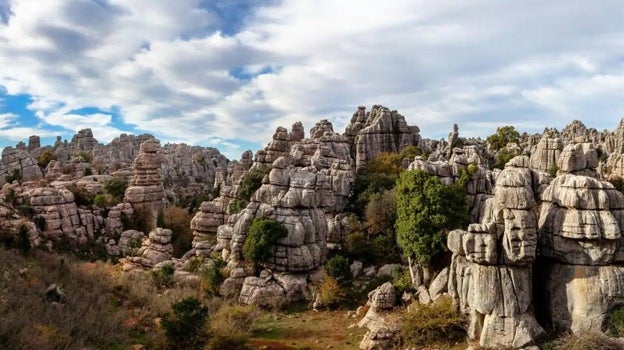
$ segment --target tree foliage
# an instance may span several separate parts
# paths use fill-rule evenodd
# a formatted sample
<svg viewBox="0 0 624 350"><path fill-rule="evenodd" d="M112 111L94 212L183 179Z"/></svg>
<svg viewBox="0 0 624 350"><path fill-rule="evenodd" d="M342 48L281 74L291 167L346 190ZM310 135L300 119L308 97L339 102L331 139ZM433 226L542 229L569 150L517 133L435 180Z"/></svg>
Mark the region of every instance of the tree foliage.
<svg viewBox="0 0 624 350"><path fill-rule="evenodd" d="M271 254L271 248L276 244L278 240L287 236L288 235L288 231L286 227L280 223L272 219L256 218L250 226L248 232L243 248L243 256L247 261L258 262L265 261Z"/></svg>
<svg viewBox="0 0 624 350"><path fill-rule="evenodd" d="M518 143L520 135L513 126L505 126L497 128L497 132L487 137L486 141L490 146L492 150L497 151L505 147L509 143L513 142Z"/></svg>
<svg viewBox="0 0 624 350"><path fill-rule="evenodd" d="M249 170L243 177L240 185L237 197L242 200L248 202L253 194L261 187L264 176L267 175L270 170L269 168L255 168Z"/></svg>
<svg viewBox="0 0 624 350"><path fill-rule="evenodd" d="M429 264L431 260L445 249L445 231L466 226L469 222L469 215L466 203L466 185L469 179L469 175L466 171L460 179L451 185L444 185L439 178L420 170L403 172L397 182L396 194L397 204L397 219L396 223L397 239L399 246L407 257L415 258L420 264Z"/></svg>
<svg viewBox="0 0 624 350"><path fill-rule="evenodd" d="M513 158L519 155L520 155L520 153L516 151L510 151L504 148L498 152L498 153L495 164L494 163L494 168L503 169L504 169L506 163L510 161Z"/></svg>
<svg viewBox="0 0 624 350"><path fill-rule="evenodd" d="M190 223L192 218L188 210L174 205L170 205L165 209L162 215L162 225L158 225L161 227L167 228L172 230L172 236L173 256L177 258L181 257L186 252L190 250L193 237L192 231L190 227Z"/></svg>
<svg viewBox="0 0 624 350"><path fill-rule="evenodd" d="M57 158L56 154L50 150L45 149L38 157L37 160L38 165L42 167L42 168L46 168L48 165L52 160L56 160Z"/></svg>
<svg viewBox="0 0 624 350"><path fill-rule="evenodd" d="M208 316L208 309L200 303L198 299L193 297L189 297L173 304L171 311L163 316L161 323L167 338L168 347L171 349L201 349L206 340L206 335L204 329Z"/></svg>

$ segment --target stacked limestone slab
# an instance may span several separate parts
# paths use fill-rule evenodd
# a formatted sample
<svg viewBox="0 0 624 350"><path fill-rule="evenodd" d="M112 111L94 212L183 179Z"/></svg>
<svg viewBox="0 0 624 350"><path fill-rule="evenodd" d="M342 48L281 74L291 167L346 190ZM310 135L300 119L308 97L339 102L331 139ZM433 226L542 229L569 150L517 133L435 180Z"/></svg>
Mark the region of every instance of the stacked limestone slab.
<svg viewBox="0 0 624 350"><path fill-rule="evenodd" d="M158 214L163 208L163 200L165 193L160 173L160 169L163 159L159 140L151 139L141 144L140 151L134 162L134 175L131 182L124 195L124 200L132 205L135 215L145 215L149 229L153 229L156 227Z"/></svg>
<svg viewBox="0 0 624 350"><path fill-rule="evenodd" d="M16 172L21 176L21 181L28 181L37 179L43 176L35 158L29 154L22 142L22 144L18 148L8 147L4 148L2 152L2 161L0 164L0 185L5 184L5 176L12 175Z"/></svg>
<svg viewBox="0 0 624 350"><path fill-rule="evenodd" d="M494 196L491 200L491 211L485 215L481 224L471 224L467 231L459 230L452 231L448 237L448 246L453 254L449 275L448 292L457 302L461 311L469 317L468 335L472 339L478 339L481 346L487 348L527 348L535 345L536 339L544 332L535 319L532 310L532 264L536 256L537 236L537 219L533 209L535 202L534 192L535 176L528 167L529 161L528 157L523 156L512 159L498 176Z"/></svg>
<svg viewBox="0 0 624 350"><path fill-rule="evenodd" d="M571 145L569 155L560 159L561 169L565 172L557 177L543 193L539 224L540 248L540 255L548 259L542 262L542 270L543 288L540 294L544 296L544 303L548 310L547 317L553 327L557 330L579 332L604 330L608 313L614 308L624 304L624 260L622 237L624 230L624 195L618 191L608 182L599 180L593 177L578 174L596 174L593 170L597 163L594 149L578 145Z"/></svg>
<svg viewBox="0 0 624 350"><path fill-rule="evenodd" d="M122 261L124 270L141 269L150 269L161 263L171 260L173 252L173 248L171 243L172 231L168 229L156 228L150 232L148 238L142 241L142 244L136 253L137 255L128 257ZM140 233L130 232L125 236L141 237Z"/></svg>
<svg viewBox="0 0 624 350"><path fill-rule="evenodd" d="M345 135L351 139L354 146L357 173L365 172L368 162L384 152L391 153L398 153L405 147L419 145L421 139L418 126L409 126L406 122L404 117L396 111L392 111L383 106L375 105L370 112L366 112L364 107L359 107L353 116L350 123L346 129Z"/></svg>
<svg viewBox="0 0 624 350"><path fill-rule="evenodd" d="M368 329L358 347L363 350L379 350L392 348L395 333L399 330L399 325L396 319L390 314L396 303L396 292L394 287L390 281L385 283L369 293L369 299L367 303L370 307L364 317L358 323L358 327Z"/></svg>
<svg viewBox="0 0 624 350"><path fill-rule="evenodd" d="M553 136L551 132L545 132L531 153L530 160L530 168L544 172L548 172L556 165L563 148L563 144L561 138Z"/></svg>

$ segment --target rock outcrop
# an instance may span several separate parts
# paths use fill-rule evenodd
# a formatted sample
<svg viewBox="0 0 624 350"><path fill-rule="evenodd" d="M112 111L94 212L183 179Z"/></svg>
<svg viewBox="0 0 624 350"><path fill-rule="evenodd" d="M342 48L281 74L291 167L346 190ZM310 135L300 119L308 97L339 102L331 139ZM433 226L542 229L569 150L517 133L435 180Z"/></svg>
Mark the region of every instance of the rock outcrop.
<svg viewBox="0 0 624 350"><path fill-rule="evenodd" d="M159 140L151 139L141 144L140 151L134 162L134 175L129 187L125 190L124 199L132 205L134 212L134 216L139 215L143 216L146 224L149 229L153 229L156 227L158 214L163 208L163 199L165 195L164 189L160 172L160 168L163 161Z"/></svg>
<svg viewBox="0 0 624 350"><path fill-rule="evenodd" d="M345 135L351 139L354 146L356 166L356 171L359 173L365 172L368 162L376 157L382 152L395 153L399 153L404 147L411 146L417 146L421 139L418 126L409 126L406 122L404 117L396 111L391 111L387 108L382 106L375 105L370 112L366 112L364 107L358 107L345 131Z"/></svg>
<svg viewBox="0 0 624 350"><path fill-rule="evenodd" d="M530 161L530 168L544 172L548 172L556 166L560 155L563 148L563 144L560 138L552 136L552 133L544 133L543 135L535 147L531 152Z"/></svg>
<svg viewBox="0 0 624 350"><path fill-rule="evenodd" d="M43 176L35 158L31 155L28 152L24 147L20 148L7 147L2 150L2 161L0 164L0 185L4 184L7 176L16 177L16 180L29 181L40 178Z"/></svg>
<svg viewBox="0 0 624 350"><path fill-rule="evenodd" d="M544 332L533 316L532 307L532 264L536 256L537 238L537 219L532 209L535 204L534 189L536 175L528 168L529 158L522 155L511 160L497 178L495 196L491 199L490 212L485 215L481 224L470 224L468 231L458 230L452 231L448 237L448 246L453 254L448 287L449 293L457 302L461 312L469 316L468 336L472 339L478 339L481 346L487 348L509 347L516 348L523 348L535 345L536 339Z"/></svg>
<svg viewBox="0 0 624 350"><path fill-rule="evenodd" d="M172 231L168 229L156 228L149 233L148 239L143 240L141 247L138 250L136 256L130 256L123 260L124 270L141 269L150 269L163 262L171 260L173 252L173 248L171 243Z"/></svg>
<svg viewBox="0 0 624 350"><path fill-rule="evenodd" d="M358 322L359 328L366 328L367 331L358 347L363 350L381 350L391 348L394 337L399 328L397 320L389 312L394 308L396 301L396 292L394 287L391 282L387 282L376 289L369 293L369 299L367 304L369 308L363 319Z"/></svg>

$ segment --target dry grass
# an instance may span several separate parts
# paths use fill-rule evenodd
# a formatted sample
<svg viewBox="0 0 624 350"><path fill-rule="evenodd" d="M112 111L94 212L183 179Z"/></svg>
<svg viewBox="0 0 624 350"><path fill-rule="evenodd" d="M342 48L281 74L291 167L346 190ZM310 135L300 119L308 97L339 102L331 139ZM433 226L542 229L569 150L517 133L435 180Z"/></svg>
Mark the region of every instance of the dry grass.
<svg viewBox="0 0 624 350"><path fill-rule="evenodd" d="M101 262L89 263L79 262L69 257L34 251L27 258L12 251L0 249L0 349L72 349L85 347L103 349L124 349L135 343L140 343L152 348L161 348L164 338L158 324L158 316L169 310L173 301L191 295L197 295L198 291L183 289L173 289L160 295L146 273L130 274L121 273L117 267ZM45 295L46 288L53 283L61 285L67 301L62 304L47 302Z"/></svg>
<svg viewBox="0 0 624 350"><path fill-rule="evenodd" d="M604 334L596 332L591 332L589 333L585 333L573 335L568 335L561 338L554 343L554 348L558 350L615 350L622 349L622 346Z"/></svg>

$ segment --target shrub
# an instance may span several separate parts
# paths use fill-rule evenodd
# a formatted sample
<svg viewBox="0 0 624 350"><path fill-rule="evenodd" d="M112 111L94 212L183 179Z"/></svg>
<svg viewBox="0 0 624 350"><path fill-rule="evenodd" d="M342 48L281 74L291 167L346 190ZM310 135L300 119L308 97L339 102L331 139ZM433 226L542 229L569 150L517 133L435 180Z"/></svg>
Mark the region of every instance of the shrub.
<svg viewBox="0 0 624 350"><path fill-rule="evenodd" d="M66 175L70 175L74 173L75 171L75 165L74 163L70 163L62 166L62 173Z"/></svg>
<svg viewBox="0 0 624 350"><path fill-rule="evenodd" d="M341 283L351 280L350 266L347 258L340 255L336 255L329 259L328 259L324 267L326 274L333 279Z"/></svg>
<svg viewBox="0 0 624 350"><path fill-rule="evenodd" d="M567 335L554 342L554 348L558 350L583 350L588 349L614 350L621 349L621 346L616 342L604 334L597 332L589 332L585 333Z"/></svg>
<svg viewBox="0 0 624 350"><path fill-rule="evenodd" d="M208 315L208 309L200 303L199 299L192 297L188 297L172 305L172 310L162 317L161 324L165 332L167 343L170 349L200 349L206 341L206 335L204 329Z"/></svg>
<svg viewBox="0 0 624 350"><path fill-rule="evenodd" d="M22 224L16 232L12 230L8 229L0 229L0 242L7 249L18 249L21 253L25 254L31 249L31 245L29 237L29 231L27 226Z"/></svg>
<svg viewBox="0 0 624 350"><path fill-rule="evenodd" d="M84 188L80 187L73 183L66 187L74 196L74 200L77 206L88 206L94 204L95 196Z"/></svg>
<svg viewBox="0 0 624 350"><path fill-rule="evenodd" d="M515 151L510 151L505 148L502 148L498 153L495 164L494 163L494 168L503 169L504 169L506 163L510 161L513 158L519 155L519 152Z"/></svg>
<svg viewBox="0 0 624 350"><path fill-rule="evenodd" d="M51 161L57 159L57 156L50 150L45 150L38 156L37 161L38 165L43 168L46 168Z"/></svg>
<svg viewBox="0 0 624 350"><path fill-rule="evenodd" d="M85 168L84 172L84 176L88 176L93 175L93 172L91 168L90 167L86 167L88 168Z"/></svg>
<svg viewBox="0 0 624 350"><path fill-rule="evenodd" d="M122 211L121 220L125 231L130 229L140 231L145 233L149 233L151 229L150 226L150 215L148 211L140 207L135 207L131 216L129 216Z"/></svg>
<svg viewBox="0 0 624 350"><path fill-rule="evenodd" d="M347 209L360 217L364 216L366 206L370 201L371 196L377 193L381 193L394 187L398 176L396 174L374 173L369 173L362 175L357 175L353 187L353 191L350 197L349 205Z"/></svg>
<svg viewBox="0 0 624 350"><path fill-rule="evenodd" d="M509 143L518 143L519 141L520 135L513 126L506 126L497 128L496 133L491 135L487 137L486 141L490 146L492 150L497 151L505 147Z"/></svg>
<svg viewBox="0 0 624 350"><path fill-rule="evenodd" d="M228 213L231 214L237 214L239 213L246 207L247 203L246 201L236 198L232 200L231 200L229 204L228 205Z"/></svg>
<svg viewBox="0 0 624 350"><path fill-rule="evenodd" d="M93 204L98 207L103 208L107 208L113 205L113 201L111 196L106 194L98 194L94 197Z"/></svg>
<svg viewBox="0 0 624 350"><path fill-rule="evenodd" d="M379 263L399 262L401 259L398 245L397 244L394 231L389 233L379 234L376 235L370 240L371 250L374 262Z"/></svg>
<svg viewBox="0 0 624 350"><path fill-rule="evenodd" d="M270 172L270 168L266 167L258 168L250 169L242 178L238 192L237 198L242 200L249 201L251 197L255 192L255 191L261 187L264 176Z"/></svg>
<svg viewBox="0 0 624 350"><path fill-rule="evenodd" d="M123 199L125 191L128 186L128 182L124 178L118 177L114 177L114 178L106 182L104 186L105 191L109 194L115 199L119 201Z"/></svg>
<svg viewBox="0 0 624 350"><path fill-rule="evenodd" d="M220 286L226 278L223 268L227 265L225 261L221 259L216 259L212 261L215 262L201 273L202 280L201 284L202 288L206 295L211 296L218 295Z"/></svg>
<svg viewBox="0 0 624 350"><path fill-rule="evenodd" d="M152 270L152 278L156 287L163 288L171 288L173 285L173 277L175 270L172 264L164 264L161 269L157 270Z"/></svg>
<svg viewBox="0 0 624 350"><path fill-rule="evenodd" d="M344 300L346 294L339 284L337 280L329 276L325 276L318 287L318 297L322 305L328 307L333 307L337 305Z"/></svg>
<svg viewBox="0 0 624 350"><path fill-rule="evenodd" d="M353 260L357 260L362 261L366 263L371 263L374 261L373 248L371 243L366 237L364 233L360 232L352 232L347 235L345 239L345 250L348 256Z"/></svg>
<svg viewBox="0 0 624 350"><path fill-rule="evenodd" d="M21 183L22 177L21 171L18 169L14 169L12 173L8 175L5 176L5 181L10 184L14 182L14 181L18 181L18 183Z"/></svg>
<svg viewBox="0 0 624 350"><path fill-rule="evenodd" d="M255 306L251 305L242 305L235 303L223 303L210 319L209 326L209 330L210 338L204 350L237 349L248 349L247 341L252 332L253 324L260 314L260 310Z"/></svg>
<svg viewBox="0 0 624 350"><path fill-rule="evenodd" d="M548 169L548 173L551 178L555 178L556 177L559 170L559 167L555 164L554 164Z"/></svg>
<svg viewBox="0 0 624 350"><path fill-rule="evenodd" d="M394 226L396 219L396 192L393 188L380 193L376 193L371 196L367 205L366 206L366 224L370 233L383 233L387 232L394 233Z"/></svg>
<svg viewBox="0 0 624 350"><path fill-rule="evenodd" d="M38 229L43 232L44 231L45 231L47 227L46 218L40 215L36 215L38 216L34 216L32 220L35 224Z"/></svg>
<svg viewBox="0 0 624 350"><path fill-rule="evenodd" d="M403 293L405 291L412 289L412 283L411 276L408 269L403 267L395 267L391 273L393 286L397 289L396 296L399 298Z"/></svg>
<svg viewBox="0 0 624 350"><path fill-rule="evenodd" d="M612 336L617 337L624 337L624 308L619 308L609 313L608 324L609 332Z"/></svg>
<svg viewBox="0 0 624 350"><path fill-rule="evenodd" d="M83 158L84 162L89 163L91 163L93 159L92 155L90 153L86 152L81 152L77 155Z"/></svg>
<svg viewBox="0 0 624 350"><path fill-rule="evenodd" d="M458 340L464 337L465 333L463 329L464 319L460 313L455 308L450 297L441 297L434 303L426 305L418 303L412 304L408 310L403 316L398 334L402 348L408 347L428 345L434 342L441 340L449 341Z"/></svg>
<svg viewBox="0 0 624 350"><path fill-rule="evenodd" d="M271 219L256 218L250 226L248 232L243 248L243 256L247 261L258 262L264 261L272 255L272 247L276 244L278 240L287 236L289 231L280 223Z"/></svg>
<svg viewBox="0 0 624 350"><path fill-rule="evenodd" d="M188 210L182 208L177 206L168 206L162 214L162 227L167 228L172 230L172 234L173 256L177 258L181 257L186 252L192 248L191 245L193 238L192 231L190 227L190 223L192 218Z"/></svg>

